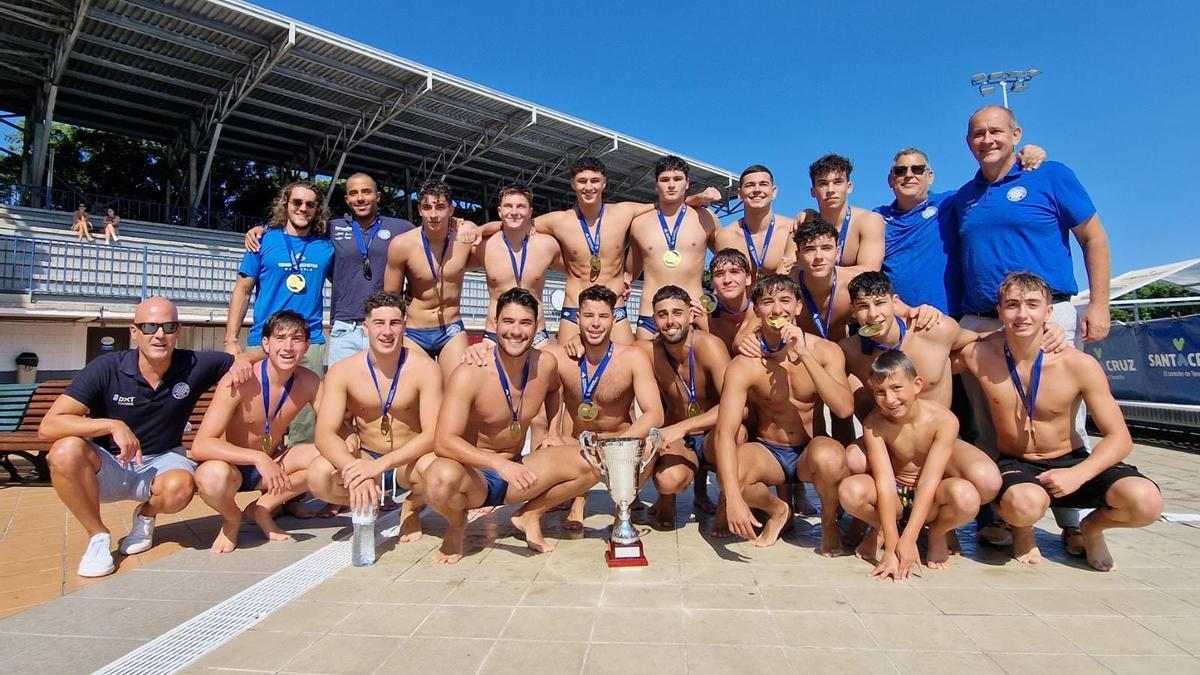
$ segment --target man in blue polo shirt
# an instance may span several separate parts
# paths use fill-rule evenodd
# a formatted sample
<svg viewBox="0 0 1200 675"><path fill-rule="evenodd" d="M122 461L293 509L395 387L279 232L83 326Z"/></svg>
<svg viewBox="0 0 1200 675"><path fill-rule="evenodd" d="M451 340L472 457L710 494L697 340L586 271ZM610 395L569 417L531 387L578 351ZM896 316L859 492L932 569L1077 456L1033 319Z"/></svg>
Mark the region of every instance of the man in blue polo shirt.
<svg viewBox="0 0 1200 675"><path fill-rule="evenodd" d="M951 203L952 226L959 236L959 256L963 282L962 327L982 332L1000 327L996 309L999 286L1009 272L1026 271L1045 279L1052 289L1053 320L1064 328L1067 340L1080 349L1083 343L1103 339L1110 328L1109 295L1111 260L1107 237L1090 197L1073 172L1060 162L1046 162L1036 173L1023 170L1013 152L1023 133L1014 115L1004 107L991 105L981 108L970 117L966 141L980 168L974 179L958 190ZM978 446L992 451L996 446L985 397L976 382L966 377L964 381L979 431ZM1078 292L1068 234L1074 234L1082 250L1091 293L1088 307L1081 318L1069 298ZM1082 552L1077 512L1055 511L1069 551ZM1081 443L1086 443L1085 410L1081 404L1074 424Z"/></svg>
<svg viewBox="0 0 1200 675"><path fill-rule="evenodd" d="M333 245L326 235L327 214L318 194L311 184L302 180L283 187L274 203L270 225L263 237L258 252L245 252L228 310L224 345L226 353L237 354L242 351L239 335L252 291L257 288L257 296L254 303L254 321L247 340L249 345L261 345L263 324L276 312L286 309L296 311L308 321L311 346L301 365L320 375L324 374L325 340L323 329L323 287L333 268ZM289 428L289 444L312 443L314 415L309 406L299 415Z"/></svg>
<svg viewBox="0 0 1200 675"><path fill-rule="evenodd" d="M104 576L114 571L110 533L100 517L100 503L135 500L131 531L121 544L120 552L129 556L151 548L155 515L180 512L193 499L195 464L188 459L181 440L196 401L238 363L237 379L240 383L251 377L250 357L235 358L222 352L198 352L176 348L180 323L173 303L157 296L139 304L130 331L134 349L102 355L89 363L51 407L39 428L39 437L53 442L47 457L55 492L91 537L77 572L82 577Z"/></svg>

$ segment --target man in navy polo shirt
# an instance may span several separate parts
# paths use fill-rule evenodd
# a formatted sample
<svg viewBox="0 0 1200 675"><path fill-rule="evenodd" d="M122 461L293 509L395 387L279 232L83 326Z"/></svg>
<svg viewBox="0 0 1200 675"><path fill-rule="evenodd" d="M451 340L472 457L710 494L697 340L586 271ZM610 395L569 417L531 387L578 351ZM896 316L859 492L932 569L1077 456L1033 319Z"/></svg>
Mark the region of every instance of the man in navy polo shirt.
<svg viewBox="0 0 1200 675"><path fill-rule="evenodd" d="M136 500L132 529L120 546L120 552L129 556L151 548L155 515L175 513L186 507L193 497L195 464L188 459L181 440L196 401L238 363L240 383L251 377L250 357L235 358L229 354L176 349L180 321L173 303L157 296L139 304L129 333L136 348L103 355L90 362L49 409L38 430L40 439L54 441L48 455L52 484L57 494L91 537L77 572L82 577L104 576L114 571L110 534L100 515L100 503Z"/></svg>
<svg viewBox="0 0 1200 675"><path fill-rule="evenodd" d="M1066 339L1076 347L1105 337L1110 329L1109 296L1111 260L1107 237L1090 197L1073 172L1060 162L1045 162L1037 172L1024 171L1013 152L1023 133L1014 115L1004 107L992 105L977 110L969 120L966 142L981 167L975 178L958 190L951 203L952 227L959 235L959 256L963 282L962 327L981 332L1000 327L994 302L1004 278L1011 272L1026 271L1043 278L1052 289L1053 319L1065 329ZM978 445L992 452L996 448L995 433L990 421L986 399L975 380L964 378L979 432ZM1074 234L1082 250L1091 293L1085 315L1079 317L1069 298L1077 292L1068 233ZM1056 518L1064 530L1064 542L1072 553L1082 553L1082 542L1078 535L1078 512L1056 511ZM1081 404L1075 422L1075 432L1086 442L1085 411Z"/></svg>
<svg viewBox="0 0 1200 675"><path fill-rule="evenodd" d="M323 328L323 288L332 271L334 246L326 235L327 213L316 190L308 182L300 181L285 186L275 200L270 226L264 235L258 252L245 252L228 310L224 346L226 352L236 355L243 350L238 336L245 317L251 292L258 288L254 305L254 321L247 340L249 345L261 345L263 324L276 312L286 309L300 313L308 321L311 346L301 365L320 375L324 373L325 339ZM293 422L289 429L289 443L293 445L313 442L314 414L309 406Z"/></svg>

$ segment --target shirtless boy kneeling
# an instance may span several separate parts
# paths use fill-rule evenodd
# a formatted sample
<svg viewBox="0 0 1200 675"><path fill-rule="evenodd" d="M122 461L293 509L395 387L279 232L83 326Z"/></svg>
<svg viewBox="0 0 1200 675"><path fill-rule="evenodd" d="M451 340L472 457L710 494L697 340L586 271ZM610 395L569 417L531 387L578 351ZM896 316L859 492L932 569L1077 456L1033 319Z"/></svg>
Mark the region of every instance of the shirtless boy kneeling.
<svg viewBox="0 0 1200 675"><path fill-rule="evenodd" d="M233 387L227 374L217 388L193 444L192 458L201 464L196 471L196 483L201 498L222 516L222 527L210 548L214 554L234 551L243 515L249 516L270 540L285 540L291 537L274 522L272 514L288 501L307 491L306 469L318 455L315 445L305 444L279 450L289 424L305 406L315 401L320 383L318 375L299 365L309 346L309 329L305 318L292 310L282 310L269 318L262 329L262 348L267 357L259 365L257 376ZM262 490L263 496L242 510L235 503L236 493Z"/></svg>
<svg viewBox="0 0 1200 675"><path fill-rule="evenodd" d="M323 382L316 424L316 443L321 455L309 468L310 489L316 497L332 504L348 505L355 511L365 510L380 501L381 493L390 484L393 496L403 488L412 491L402 504L400 542L415 541L421 537L419 513L421 507L420 474L434 459L432 452L435 425L442 398L442 383L439 365L419 350L404 346L406 306L401 295L380 290L365 301L365 324L369 349L332 365ZM342 427L349 412L358 438L358 448L352 451L346 440L350 432Z"/></svg>
<svg viewBox="0 0 1200 675"><path fill-rule="evenodd" d="M1044 280L1030 273L1010 273L999 287L997 312L1005 331L966 346L955 358L955 370L967 369L980 381L995 428L1002 484L999 494L999 513L1013 528L1013 554L1020 563L1037 564L1041 559L1032 527L1050 507L1094 508L1080 524L1088 564L1101 572L1116 568L1102 533L1113 527L1141 527L1158 520L1163 507L1162 495L1156 485L1122 460L1132 451L1132 440L1122 414L1108 386L1107 378L1096 359L1071 347L1055 353L1043 350L1044 325L1052 313L1051 290ZM1075 413L1082 402L1104 438L1088 453L1073 427Z"/></svg>
<svg viewBox="0 0 1200 675"><path fill-rule="evenodd" d="M542 536L540 517L549 506L581 493L595 483L595 475L574 444L540 448L523 458L521 454L531 421L543 409L553 418L561 407L561 386L556 358L548 351L531 347L538 327L538 301L525 289L513 288L501 294L496 303L496 344L489 362L481 368L472 364L461 365L451 374L438 421L435 448L437 457L424 472L426 493L432 507L446 518L449 525L440 550L433 555L434 562L454 564L463 558L468 509L528 502L511 521L524 534L528 547L537 552L551 552L555 547Z"/></svg>
<svg viewBox="0 0 1200 675"><path fill-rule="evenodd" d="M949 567L947 533L972 520L980 508L980 494L968 480L945 475L957 440L958 421L946 407L919 397L924 384L912 361L901 350L885 351L872 362L866 381L877 405L863 420L869 475L854 475L841 482L838 495L845 510L883 533L884 554L870 576L904 581L920 563L916 540L925 525L929 526L927 565L933 569Z"/></svg>

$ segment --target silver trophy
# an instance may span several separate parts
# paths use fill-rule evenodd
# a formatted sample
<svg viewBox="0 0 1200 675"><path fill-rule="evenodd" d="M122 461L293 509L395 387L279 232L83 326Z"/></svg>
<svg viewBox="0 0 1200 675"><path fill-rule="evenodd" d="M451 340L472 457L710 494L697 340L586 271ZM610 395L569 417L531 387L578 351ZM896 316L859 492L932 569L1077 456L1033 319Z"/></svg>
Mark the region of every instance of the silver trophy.
<svg viewBox="0 0 1200 675"><path fill-rule="evenodd" d="M647 562L639 536L631 521L630 509L637 496L640 475L655 458L662 446L662 436L658 429L652 429L646 439L626 437L605 439L598 439L592 432L586 431L580 434L581 454L598 472L607 486L611 497L617 506L617 513L606 557L609 566L645 566Z"/></svg>

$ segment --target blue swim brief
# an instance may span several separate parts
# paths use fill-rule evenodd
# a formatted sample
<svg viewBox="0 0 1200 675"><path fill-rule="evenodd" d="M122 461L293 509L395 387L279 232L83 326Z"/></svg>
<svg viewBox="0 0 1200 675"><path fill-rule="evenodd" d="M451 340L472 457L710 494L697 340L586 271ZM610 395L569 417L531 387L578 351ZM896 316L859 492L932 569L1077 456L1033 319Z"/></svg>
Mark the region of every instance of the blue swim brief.
<svg viewBox="0 0 1200 675"><path fill-rule="evenodd" d="M539 348L550 340L548 333L544 330L538 330L534 335L532 342L532 346L535 348ZM483 338L491 341L495 344L498 344L498 337L496 333L491 331L484 331Z"/></svg>
<svg viewBox="0 0 1200 675"><path fill-rule="evenodd" d="M784 446L771 443L759 438L754 440L768 449L772 454L783 470L786 483L793 484L801 482L797 474L798 462L807 446Z"/></svg>
<svg viewBox="0 0 1200 675"><path fill-rule="evenodd" d="M652 335L657 335L658 331L657 326L652 316L647 316L639 315L637 318L637 327L646 330Z"/></svg>
<svg viewBox="0 0 1200 675"><path fill-rule="evenodd" d="M249 492L258 490L258 486L262 479L262 475L255 465L238 465L237 467L242 477L242 481L237 492Z"/></svg>
<svg viewBox="0 0 1200 675"><path fill-rule="evenodd" d="M381 487L381 492L387 492L387 483L391 481L393 498L397 496L400 489L396 475L396 468L386 470L380 477ZM361 451L369 456L373 459L379 459L382 455L365 448L361 448Z"/></svg>
<svg viewBox="0 0 1200 675"><path fill-rule="evenodd" d="M704 454L704 445L708 431L696 434L690 434L684 437L683 441L686 447L694 452L697 456L699 466L704 467L714 467L715 463L707 459Z"/></svg>
<svg viewBox="0 0 1200 675"><path fill-rule="evenodd" d="M578 324L578 307L563 307L560 312L560 320ZM626 321L628 317L627 311L625 306L614 308L614 322Z"/></svg>
<svg viewBox="0 0 1200 675"><path fill-rule="evenodd" d="M501 478L499 474L490 469L483 469L482 472L487 485L487 495L482 507L492 507L504 505L509 484ZM522 462L522 456L518 455L513 461L520 463Z"/></svg>
<svg viewBox="0 0 1200 675"><path fill-rule="evenodd" d="M464 331L464 323L459 320L448 325L429 328L406 328L405 335L424 350L432 358L437 358L447 343L455 336Z"/></svg>

